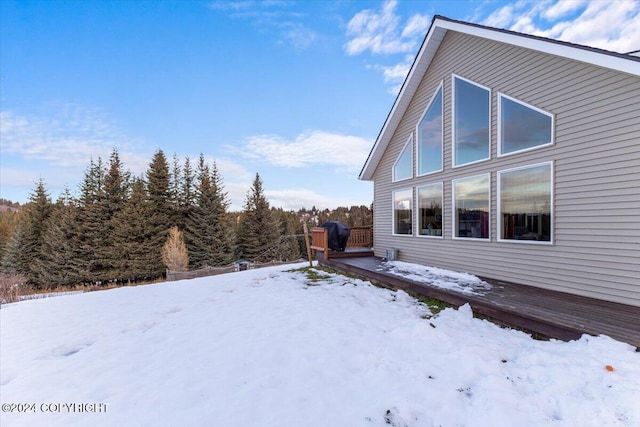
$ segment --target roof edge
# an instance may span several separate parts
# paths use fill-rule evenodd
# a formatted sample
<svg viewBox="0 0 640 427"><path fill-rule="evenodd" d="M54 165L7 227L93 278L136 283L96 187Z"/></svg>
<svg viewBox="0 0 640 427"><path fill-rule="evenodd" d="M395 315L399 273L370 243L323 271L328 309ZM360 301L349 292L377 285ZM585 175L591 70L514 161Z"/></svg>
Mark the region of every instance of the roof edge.
<svg viewBox="0 0 640 427"><path fill-rule="evenodd" d="M411 98L414 94L417 86L413 81L418 70L422 69L426 71L431 61L430 57L425 61L425 51L434 42L436 50L440 42L434 35L439 30L444 30L443 34L450 30L466 34L522 47L552 55L574 60L634 75L640 77L640 57L630 54L625 54L548 38L456 20L439 15L434 15L432 22L388 115L364 164L358 177L359 180L369 181L373 180L373 173L400 119L394 119L398 113L401 117L408 105L407 97Z"/></svg>

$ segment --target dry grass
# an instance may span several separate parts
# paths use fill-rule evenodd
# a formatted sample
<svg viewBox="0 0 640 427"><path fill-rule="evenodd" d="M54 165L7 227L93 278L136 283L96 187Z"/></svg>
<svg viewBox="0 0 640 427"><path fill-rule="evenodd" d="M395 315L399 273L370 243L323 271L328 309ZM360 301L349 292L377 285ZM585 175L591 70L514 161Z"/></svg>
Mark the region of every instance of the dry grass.
<svg viewBox="0 0 640 427"><path fill-rule="evenodd" d="M28 290L27 281L26 277L16 274L12 274L0 273L0 304L16 302L23 293Z"/></svg>

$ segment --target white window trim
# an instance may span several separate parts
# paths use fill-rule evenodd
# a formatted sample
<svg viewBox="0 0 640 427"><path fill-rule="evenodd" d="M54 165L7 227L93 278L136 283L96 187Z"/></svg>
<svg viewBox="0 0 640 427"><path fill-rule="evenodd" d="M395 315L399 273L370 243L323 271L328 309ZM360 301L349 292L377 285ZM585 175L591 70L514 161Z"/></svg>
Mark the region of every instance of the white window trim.
<svg viewBox="0 0 640 427"><path fill-rule="evenodd" d="M391 228L391 232L392 236L407 237L413 237L415 232L415 223L413 223L414 217L413 219L414 214L412 211L411 215L412 222L411 226L412 234L397 234L395 231L395 195L397 192L410 191L411 193L411 210L415 212L415 200L414 187L406 187L398 189L392 191L392 205Z"/></svg>
<svg viewBox="0 0 640 427"><path fill-rule="evenodd" d="M396 160L394 163L392 170L392 182L400 182L408 180L413 178L414 174L414 169L413 162L414 164L413 147L413 134L410 134L406 142ZM397 179L395 175L396 167L402 156L409 145L410 145L411 169L411 173L409 177L405 178Z"/></svg>
<svg viewBox="0 0 640 427"><path fill-rule="evenodd" d="M417 155L416 176L420 177L444 171L444 89L443 82L441 81L432 96L416 125L416 151ZM441 119L441 165L440 169L420 174L420 164L419 166L420 152L419 127L428 110L429 110L432 105L435 98L439 91L441 91L441 112L442 110Z"/></svg>
<svg viewBox="0 0 640 427"><path fill-rule="evenodd" d="M451 232L453 240L472 241L480 241L488 243L492 241L491 228L492 211L491 210L491 172L463 177L451 180L451 191L452 195L451 202ZM457 226L456 217L456 205L455 182L458 181L479 177L484 176L488 177L489 182L488 195L488 204L489 208L488 215L488 237L484 238L460 237L456 236L456 230Z"/></svg>
<svg viewBox="0 0 640 427"><path fill-rule="evenodd" d="M444 239L444 182L440 181L438 182L434 182L418 186L416 186L415 196L416 200L415 206L416 216L415 220L416 228L416 237L420 238L435 239ZM421 235L419 227L420 225L420 215L419 211L420 207L420 203L419 192L420 188L434 185L436 184L440 184L440 196L442 213L443 217L442 232L440 236Z"/></svg>
<svg viewBox="0 0 640 427"><path fill-rule="evenodd" d="M490 160L491 158L491 148L492 112L491 108L492 92L490 88L455 74L452 74L452 81L451 90L452 94L451 101L451 131L452 137L451 148L452 168L458 168L467 166ZM456 148L455 143L456 139L455 130L455 115L456 111L455 92L455 79L457 78L468 83L486 90L489 94L488 101L488 121L489 119L488 127L489 131L488 152L488 157L459 165L456 165Z"/></svg>
<svg viewBox="0 0 640 427"><path fill-rule="evenodd" d="M497 156L498 158L526 152L554 145L555 141L555 118L553 114L500 92L498 92L497 130ZM502 111L502 99L505 98L511 101L522 105L528 108L538 112L551 118L551 141L547 143L507 153L502 153L502 119L501 115Z"/></svg>
<svg viewBox="0 0 640 427"><path fill-rule="evenodd" d="M531 245L537 245L550 246L554 245L554 233L555 229L554 224L555 217L554 206L554 163L553 161L543 162L497 171L497 191L496 195L497 199L497 214L496 218L497 226L497 242L502 243L507 243ZM550 165L550 206L550 213L551 217L550 226L550 241L521 240L513 239L502 239L502 227L501 184L501 174L503 173L526 169L537 167L546 165Z"/></svg>

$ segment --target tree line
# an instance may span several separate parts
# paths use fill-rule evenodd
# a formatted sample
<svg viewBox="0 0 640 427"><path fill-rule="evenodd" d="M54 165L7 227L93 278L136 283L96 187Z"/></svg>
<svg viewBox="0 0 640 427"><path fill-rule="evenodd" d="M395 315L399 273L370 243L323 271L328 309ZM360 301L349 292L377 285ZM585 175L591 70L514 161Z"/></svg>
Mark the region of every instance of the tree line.
<svg viewBox="0 0 640 427"><path fill-rule="evenodd" d="M0 212L0 268L2 273L21 275L33 286L41 289L80 284L153 280L165 276L166 266L162 256L171 228L179 229L186 251L189 269L228 265L238 258L256 262L297 260L305 255L301 219L307 219L312 227L332 219L342 221L352 226L372 225L371 209L363 206L332 210L302 209L297 212L272 208L264 194L262 179L257 173L240 212L229 212L230 205L222 177L215 163L209 165L202 154L193 164L190 158L179 159L174 155L171 164L161 149L155 152L145 174L135 177L124 168L117 150L113 150L106 164L101 158L90 162L75 198L67 188L53 203L42 178L34 187L26 204L19 208Z"/></svg>

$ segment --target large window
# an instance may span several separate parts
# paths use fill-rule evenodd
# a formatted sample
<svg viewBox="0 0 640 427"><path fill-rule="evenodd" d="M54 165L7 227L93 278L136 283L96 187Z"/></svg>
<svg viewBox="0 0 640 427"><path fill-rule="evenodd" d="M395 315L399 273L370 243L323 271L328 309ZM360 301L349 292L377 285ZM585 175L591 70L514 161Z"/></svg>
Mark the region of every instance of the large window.
<svg viewBox="0 0 640 427"><path fill-rule="evenodd" d="M453 201L454 205L453 214L453 238L489 239L489 220L490 198L490 174L485 174L477 176L459 179L453 181Z"/></svg>
<svg viewBox="0 0 640 427"><path fill-rule="evenodd" d="M443 120L442 115L443 107L442 84L440 84L423 115L419 121L417 127L417 137L418 175L424 175L442 170L443 135Z"/></svg>
<svg viewBox="0 0 640 427"><path fill-rule="evenodd" d="M500 240L513 240L531 242L552 242L552 162L541 164L498 172L498 223Z"/></svg>
<svg viewBox="0 0 640 427"><path fill-rule="evenodd" d="M453 167L485 160L490 158L490 90L460 77L453 75Z"/></svg>
<svg viewBox="0 0 640 427"><path fill-rule="evenodd" d="M413 139L412 134L408 139L396 161L393 168L393 181L399 181L411 178L413 177Z"/></svg>
<svg viewBox="0 0 640 427"><path fill-rule="evenodd" d="M406 189L393 192L393 215L394 219L393 226L393 233L397 235L412 235L413 199L413 189Z"/></svg>
<svg viewBox="0 0 640 427"><path fill-rule="evenodd" d="M434 183L417 188L418 220L418 235L423 236L433 236L442 237L442 213L443 199L442 192L443 188L442 183Z"/></svg>
<svg viewBox="0 0 640 427"><path fill-rule="evenodd" d="M499 143L498 155L504 155L514 153L548 145L553 144L553 116L546 112L537 108L502 94L498 94L499 123L498 128L498 145Z"/></svg>

